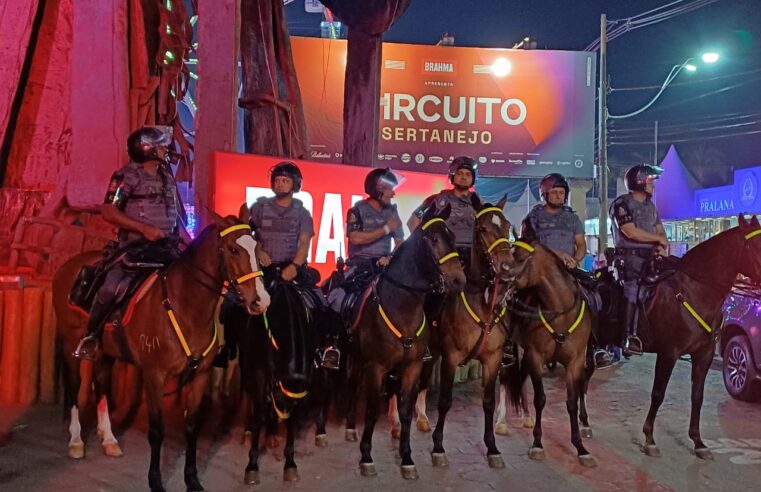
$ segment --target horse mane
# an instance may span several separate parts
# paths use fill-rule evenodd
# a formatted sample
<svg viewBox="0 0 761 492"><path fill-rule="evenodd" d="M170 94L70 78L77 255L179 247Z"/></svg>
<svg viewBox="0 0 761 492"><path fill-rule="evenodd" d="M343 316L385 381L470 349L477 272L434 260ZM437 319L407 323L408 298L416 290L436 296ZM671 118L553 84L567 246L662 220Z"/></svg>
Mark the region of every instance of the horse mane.
<svg viewBox="0 0 761 492"><path fill-rule="evenodd" d="M678 268L689 267L696 261L709 251L717 246L721 242L718 238L723 238L727 235L736 235L744 232L744 229L739 226L735 226L712 237L700 243L686 252L679 262ZM700 266L703 266L702 261Z"/></svg>

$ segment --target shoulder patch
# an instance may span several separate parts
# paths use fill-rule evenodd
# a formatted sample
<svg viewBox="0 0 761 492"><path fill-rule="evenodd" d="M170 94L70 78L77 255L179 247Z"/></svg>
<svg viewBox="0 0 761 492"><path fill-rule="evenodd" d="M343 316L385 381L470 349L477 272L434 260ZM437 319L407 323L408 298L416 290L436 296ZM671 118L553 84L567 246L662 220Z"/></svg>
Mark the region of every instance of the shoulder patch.
<svg viewBox="0 0 761 492"><path fill-rule="evenodd" d="M625 217L628 213L628 211L624 205L618 204L615 208L615 214L620 217Z"/></svg>

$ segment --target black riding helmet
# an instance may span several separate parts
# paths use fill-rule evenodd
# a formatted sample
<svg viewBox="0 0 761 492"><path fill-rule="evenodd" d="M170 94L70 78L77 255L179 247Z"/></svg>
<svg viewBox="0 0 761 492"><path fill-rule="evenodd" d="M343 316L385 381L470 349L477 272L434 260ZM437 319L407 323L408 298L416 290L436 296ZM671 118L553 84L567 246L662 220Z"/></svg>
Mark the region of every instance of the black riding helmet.
<svg viewBox="0 0 761 492"><path fill-rule="evenodd" d="M301 190L302 182L302 175L300 170L294 163L287 161L283 161L272 167L270 171L270 182L271 188L274 188L274 179L279 176L283 176L292 179L293 183L293 193L297 193Z"/></svg>
<svg viewBox="0 0 761 492"><path fill-rule="evenodd" d="M567 180L562 174L556 173L551 173L542 178L539 187L540 195L545 201L547 200L546 195L552 188L562 188L566 191L565 198L567 202L570 194L570 188Z"/></svg>
<svg viewBox="0 0 761 492"><path fill-rule="evenodd" d="M657 180L663 172L663 168L656 166L643 164L630 167L625 174L625 184L628 191L637 191L646 192L646 184Z"/></svg>
<svg viewBox="0 0 761 492"><path fill-rule="evenodd" d="M168 126L145 126L129 134L127 141L127 148L130 159L135 162L140 163L158 159L158 147L168 147L172 142L172 128Z"/></svg>
<svg viewBox="0 0 761 492"><path fill-rule="evenodd" d="M379 200L383 194L384 190L383 185L394 190L399 183L397 176L388 168L377 168L368 173L364 182L364 192L370 197Z"/></svg>
<svg viewBox="0 0 761 492"><path fill-rule="evenodd" d="M449 170L449 178L451 183L454 184L454 177L456 173L459 169L466 169L470 171L472 175L473 179L471 186L475 185L477 177L477 169L478 165L476 161L472 158L468 156L459 156L454 159L450 165Z"/></svg>

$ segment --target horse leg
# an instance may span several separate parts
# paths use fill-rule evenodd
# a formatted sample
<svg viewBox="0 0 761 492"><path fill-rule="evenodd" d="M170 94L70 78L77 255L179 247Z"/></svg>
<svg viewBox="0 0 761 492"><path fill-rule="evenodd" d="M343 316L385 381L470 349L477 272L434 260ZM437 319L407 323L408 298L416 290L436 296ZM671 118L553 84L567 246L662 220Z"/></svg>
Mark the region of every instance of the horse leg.
<svg viewBox="0 0 761 492"><path fill-rule="evenodd" d="M698 458L705 459L713 459L712 454L705 445L702 440L700 434L700 417L703 400L704 387L706 376L712 362L715 349L714 344L711 344L710 350L706 350L701 353L695 353L691 354L692 361L691 392L691 412L689 430L689 436L693 441L695 448L695 454Z"/></svg>
<svg viewBox="0 0 761 492"><path fill-rule="evenodd" d="M300 478L298 474L297 467L294 458L294 442L296 430L295 416L291 416L286 422L287 435L286 439L286 443L284 447L284 455L285 459L283 476L283 480L287 482L294 481L298 481Z"/></svg>
<svg viewBox="0 0 761 492"><path fill-rule="evenodd" d="M654 422L656 417L657 412L663 401L666 389L678 356L675 352L666 353L661 351L657 356L653 388L651 394L651 404L649 410L643 429L646 440L645 444L641 450L650 457L660 457L660 451L654 442L653 435Z"/></svg>
<svg viewBox="0 0 761 492"><path fill-rule="evenodd" d="M162 480L160 466L160 454L164 435L163 418L162 413L163 393L166 377L165 373L153 370L155 371L146 371L144 375L145 389L148 411L149 427L148 438L151 449L151 455L148 476L149 486L152 492L162 492L165 490L162 484Z"/></svg>
<svg viewBox="0 0 761 492"><path fill-rule="evenodd" d="M85 452L84 443L81 436L81 424L79 418L79 412L78 397L80 385L79 360L75 359L64 348L64 368L63 373L65 389L65 396L64 400L65 408L69 408L70 418L69 430L70 434L70 440L68 444L68 456L73 459L83 459Z"/></svg>
<svg viewBox="0 0 761 492"><path fill-rule="evenodd" d="M416 420L416 426L419 432L431 432L430 421L426 413L427 407L426 403L427 401L428 385L434 369L434 361L424 362L420 378L419 389L415 407L417 417Z"/></svg>
<svg viewBox="0 0 761 492"><path fill-rule="evenodd" d="M204 490L198 479L196 461L196 457L197 441L201 423L201 404L208 381L209 377L209 371L196 374L186 390L185 423L186 451L184 474L184 480L188 491L200 491Z"/></svg>
<svg viewBox="0 0 761 492"><path fill-rule="evenodd" d="M315 406L317 410L315 417L315 445L319 447L324 447L328 445L325 423L329 409L329 403L327 377L326 371L318 368L315 373L317 384L312 393L316 397Z"/></svg>
<svg viewBox="0 0 761 492"><path fill-rule="evenodd" d="M583 372L583 376L580 383L579 400L579 420L581 424L581 434L583 438L589 438L593 437L592 429L589 423L588 415L586 405L586 396L591 378L595 370L594 361L592 361L591 365L587 364Z"/></svg>
<svg viewBox="0 0 761 492"><path fill-rule="evenodd" d="M436 425L432 435L433 443L432 458L433 466L441 467L448 466L448 460L443 447L443 441L445 420L448 412L452 404L452 390L454 382L455 371L455 367L447 357L443 356L441 360L440 373L440 383L438 405L438 415Z"/></svg>
<svg viewBox="0 0 761 492"><path fill-rule="evenodd" d="M371 455L373 430L378 418L379 409L381 394L381 387L386 373L385 368L377 364L367 366L366 371L366 390L367 400L365 418L365 425L360 444L361 457L360 466L360 471L363 476L376 476L377 472Z"/></svg>
<svg viewBox="0 0 761 492"><path fill-rule="evenodd" d="M349 378L349 383L347 389L347 399L346 420L345 441L356 442L358 439L358 434L356 428L356 415L357 397L361 376L361 364L355 364L355 359L352 355L346 362L350 363Z"/></svg>
<svg viewBox="0 0 761 492"><path fill-rule="evenodd" d="M500 382L497 386L496 419L494 428L495 434L507 436L510 435L509 429L506 420L507 405L506 404L506 390L505 385Z"/></svg>
<svg viewBox="0 0 761 492"><path fill-rule="evenodd" d="M582 389L584 374L584 359L580 357L576 357L570 362L566 368L566 384L567 396L566 405L571 427L571 442L577 450L578 459L581 464L585 466L592 467L596 466L596 462L589 452L584 447L581 436L579 426L579 401Z"/></svg>
<svg viewBox="0 0 761 492"><path fill-rule="evenodd" d="M95 376L95 390L97 402L97 435L101 439L101 443L104 454L111 457L121 457L123 454L115 437L112 431L109 410L109 398L111 394L111 389L112 371L114 359L107 356L103 356L97 368Z"/></svg>
<svg viewBox="0 0 761 492"><path fill-rule="evenodd" d="M500 452L496 446L495 440L494 429L495 389L496 381L498 374L502 356L501 351L495 353L491 360L484 361L483 366L482 380L483 390L483 399L482 403L485 421L484 434L484 442L487 448L487 457L490 468L504 468L505 465Z"/></svg>
<svg viewBox="0 0 761 492"><path fill-rule="evenodd" d="M535 425L533 431L534 440L529 451L529 458L536 460L545 460L545 454L542 443L542 431L541 424L542 412L546 402L546 396L544 392L542 377L541 373L542 367L542 363L540 355L535 352L527 350L524 360L527 363L534 391L534 404L536 419Z"/></svg>
<svg viewBox="0 0 761 492"><path fill-rule="evenodd" d="M391 427L391 435L392 439L399 439L401 432L401 425L398 407L398 399L397 395L392 395L389 400L388 409L388 417L389 423Z"/></svg>
<svg viewBox="0 0 761 492"><path fill-rule="evenodd" d="M413 405L417 397L417 389L419 382L423 363L420 361L409 364L403 373L398 401L398 406L400 411L401 429L399 452L401 459L401 473L403 478L407 480L418 480L418 474L414 462L411 456L410 436Z"/></svg>
<svg viewBox="0 0 761 492"><path fill-rule="evenodd" d="M531 416L528 401L528 389L531 384L528 379L524 381L522 388L521 411L522 426L525 428L532 428L532 430L535 425L535 419Z"/></svg>
<svg viewBox="0 0 761 492"><path fill-rule="evenodd" d="M262 427L264 427L267 410L266 406L265 381L265 375L263 370L259 369L254 371L245 393L248 395L248 400L251 407L249 414L249 424L250 438L249 459L245 470L244 479L245 484L260 484L258 460L259 454L259 440Z"/></svg>

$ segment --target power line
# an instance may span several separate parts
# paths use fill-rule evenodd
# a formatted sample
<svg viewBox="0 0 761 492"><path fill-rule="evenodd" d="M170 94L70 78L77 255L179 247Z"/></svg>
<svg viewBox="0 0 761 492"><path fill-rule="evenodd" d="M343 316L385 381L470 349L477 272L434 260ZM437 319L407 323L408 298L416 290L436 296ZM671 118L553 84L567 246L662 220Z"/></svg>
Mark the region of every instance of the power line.
<svg viewBox="0 0 761 492"><path fill-rule="evenodd" d="M761 129L744 132L719 135L710 135L693 138L673 139L669 139L669 143L673 143L686 142L700 140L708 140L726 138L744 136L756 134L761 134ZM651 141L642 141L640 142L609 142L609 145L651 145L654 143Z"/></svg>
<svg viewBox="0 0 761 492"><path fill-rule="evenodd" d="M659 127L659 137L677 136L687 133L695 133L712 132L749 126L755 126L761 124L761 119L757 120L715 126L699 128L694 128L687 131L678 129L661 131ZM616 132L611 132L611 140L616 140L642 138L646 135L641 134L643 133L616 136Z"/></svg>
<svg viewBox="0 0 761 492"><path fill-rule="evenodd" d="M659 111L671 107L676 106L696 100L702 99L709 96L725 92L733 89L756 81L761 80L761 76L749 78L740 82L711 91L692 97L684 99L656 107L651 111Z"/></svg>
<svg viewBox="0 0 761 492"><path fill-rule="evenodd" d="M668 87L673 87L689 85L708 82L727 78L731 78L761 72L761 68L758 69L750 70L717 76L709 78L693 80L684 82L672 83ZM658 89L661 87L657 85L652 85L650 86L627 87L621 88L616 88L610 87L608 92L630 91L647 90Z"/></svg>
<svg viewBox="0 0 761 492"><path fill-rule="evenodd" d="M670 124L660 125L659 129L665 131L674 130L687 130L704 125L714 125L718 123L729 124L750 118L761 116L761 112L757 113L750 113L741 115L725 117L713 117L706 120L705 118L699 120L687 122L677 122ZM611 125L608 130L613 133L624 133L653 132L653 126L644 126L617 128ZM663 122L659 119L659 123Z"/></svg>

